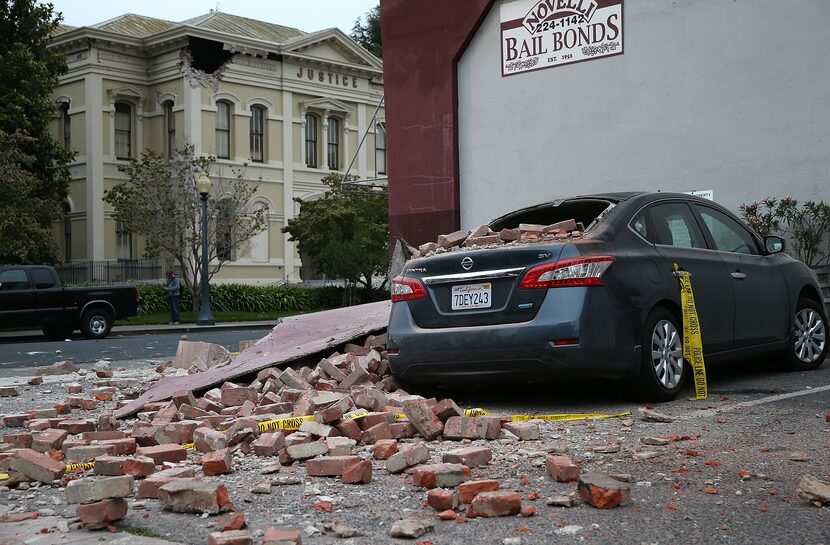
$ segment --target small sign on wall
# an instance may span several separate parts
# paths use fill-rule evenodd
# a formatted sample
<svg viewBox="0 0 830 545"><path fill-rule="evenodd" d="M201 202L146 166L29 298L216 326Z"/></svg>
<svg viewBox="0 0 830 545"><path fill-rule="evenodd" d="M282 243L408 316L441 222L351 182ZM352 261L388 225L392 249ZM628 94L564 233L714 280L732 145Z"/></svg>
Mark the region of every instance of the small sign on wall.
<svg viewBox="0 0 830 545"><path fill-rule="evenodd" d="M704 198L710 200L714 201L714 194L713 190L693 190L685 193L687 194Z"/></svg>
<svg viewBox="0 0 830 545"><path fill-rule="evenodd" d="M502 76L506 76L623 54L623 0L515 0L501 5L500 13L501 35Z"/></svg>

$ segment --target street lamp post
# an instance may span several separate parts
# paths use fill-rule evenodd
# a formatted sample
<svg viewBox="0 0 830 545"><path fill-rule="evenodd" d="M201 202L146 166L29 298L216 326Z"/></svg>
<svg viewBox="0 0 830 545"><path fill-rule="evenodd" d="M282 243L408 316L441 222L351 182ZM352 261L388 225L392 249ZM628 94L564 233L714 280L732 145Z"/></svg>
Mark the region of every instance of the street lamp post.
<svg viewBox="0 0 830 545"><path fill-rule="evenodd" d="M209 264L208 241L207 210L207 199L212 187L212 183L206 173L202 173L197 182L197 190L201 196L202 206L202 263L201 286L201 299L199 316L197 322L198 325L214 325L215 321L212 314L209 298L208 273Z"/></svg>

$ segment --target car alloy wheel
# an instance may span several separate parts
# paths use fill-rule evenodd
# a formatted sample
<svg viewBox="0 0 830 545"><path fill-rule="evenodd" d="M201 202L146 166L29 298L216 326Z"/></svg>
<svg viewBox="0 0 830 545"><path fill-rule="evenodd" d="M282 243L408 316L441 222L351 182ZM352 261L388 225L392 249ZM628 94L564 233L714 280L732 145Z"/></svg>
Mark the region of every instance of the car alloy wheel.
<svg viewBox="0 0 830 545"><path fill-rule="evenodd" d="M99 315L95 315L90 322L89 327L93 334L97 335L101 335L106 331L108 323L106 317Z"/></svg>
<svg viewBox="0 0 830 545"><path fill-rule="evenodd" d="M664 319L657 322L653 330L651 340L651 356L655 374L661 385L667 389L674 389L682 379L683 366L682 345L681 335L670 321Z"/></svg>
<svg viewBox="0 0 830 545"><path fill-rule="evenodd" d="M796 313L794 332L795 338L794 351L795 355L800 361L810 364L814 363L824 352L826 340L826 334L824 322L818 312L810 308L805 308Z"/></svg>

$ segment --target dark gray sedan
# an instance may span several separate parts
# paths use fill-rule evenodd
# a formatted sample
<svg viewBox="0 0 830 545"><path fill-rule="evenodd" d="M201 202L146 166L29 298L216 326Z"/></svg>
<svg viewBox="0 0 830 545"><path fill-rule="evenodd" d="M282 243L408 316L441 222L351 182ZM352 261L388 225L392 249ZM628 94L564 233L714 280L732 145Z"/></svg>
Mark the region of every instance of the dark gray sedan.
<svg viewBox="0 0 830 545"><path fill-rule="evenodd" d="M673 264L690 273L707 363L777 352L782 366L795 370L815 369L825 360L827 321L816 276L808 267L785 254L783 240L777 237L760 238L728 211L711 201L683 194L659 193L617 193L577 197L522 209L494 220L489 227L494 232L524 224L548 225L572 219L588 227L576 238L459 250L408 261L401 276L394 279L388 345L390 369L396 376L415 385L466 381L571 377L598 377L631 380L646 400L671 400L677 395L690 371L682 356L682 319L678 281Z"/></svg>

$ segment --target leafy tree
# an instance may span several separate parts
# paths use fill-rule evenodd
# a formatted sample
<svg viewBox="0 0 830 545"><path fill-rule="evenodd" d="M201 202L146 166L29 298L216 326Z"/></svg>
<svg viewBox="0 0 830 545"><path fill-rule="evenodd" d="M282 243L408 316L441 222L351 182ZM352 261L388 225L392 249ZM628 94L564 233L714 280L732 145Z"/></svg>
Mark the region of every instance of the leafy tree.
<svg viewBox="0 0 830 545"><path fill-rule="evenodd" d="M806 201L802 203L790 197L785 197L780 200L772 197L768 197L759 202L746 203L739 206L741 215L745 222L758 233L763 236L774 234L790 239L790 250L795 257L811 267L827 264L830 259L830 204L820 201Z"/></svg>
<svg viewBox="0 0 830 545"><path fill-rule="evenodd" d="M343 183L343 175L332 173L321 180L328 188L322 199L312 200L294 199L301 207L297 217L289 221L283 232L291 235L289 241L297 241L299 251L311 257L320 271L331 277L345 279L353 284L361 283L368 291L372 289L372 276L386 275L388 264L388 193L385 187L369 186L356 183Z"/></svg>
<svg viewBox="0 0 830 545"><path fill-rule="evenodd" d="M202 246L201 229L201 197L196 188L196 183L202 172L208 173L215 162L215 157L196 157L192 144L176 151L173 158L169 160L150 149L145 150L139 159L132 159L128 165L118 168L130 179L105 192L104 200L114 208L114 219L123 223L130 232L139 234L145 238L145 257L154 258L165 252L175 258L180 267L184 284L191 291L194 306L198 306L201 281ZM254 206L252 201L257 189L242 181L244 171L232 168L233 177L212 176L213 187L208 199L209 281L234 252L247 250L251 238L265 229L265 210Z"/></svg>
<svg viewBox="0 0 830 545"><path fill-rule="evenodd" d="M57 255L57 247L51 235L48 222L32 220L40 216L48 216L54 204L43 199L41 188L41 182L32 172L35 159L26 152L26 148L32 147L31 137L24 136L19 133L10 134L0 130L0 212L0 263L22 263L26 264L47 263L54 263Z"/></svg>
<svg viewBox="0 0 830 545"><path fill-rule="evenodd" d="M364 15L365 23L359 18L356 20L350 35L355 41L365 49L379 58L382 58L382 45L380 15L380 6L378 5L370 10Z"/></svg>
<svg viewBox="0 0 830 545"><path fill-rule="evenodd" d="M0 262L17 263L55 263L58 259L58 249L47 232L62 213L62 204L68 193L69 175L68 166L73 154L63 148L49 132L50 124L55 115L55 106L52 101L52 90L67 69L64 57L47 49L48 39L63 18L54 13L52 4L39 4L32 0L2 0L0 4L0 127L4 144L11 143L12 149L3 151L4 168L0 183L4 209L9 206L11 197L18 204L20 213L3 216L4 229L0 233ZM25 233L25 241L19 237Z"/></svg>

